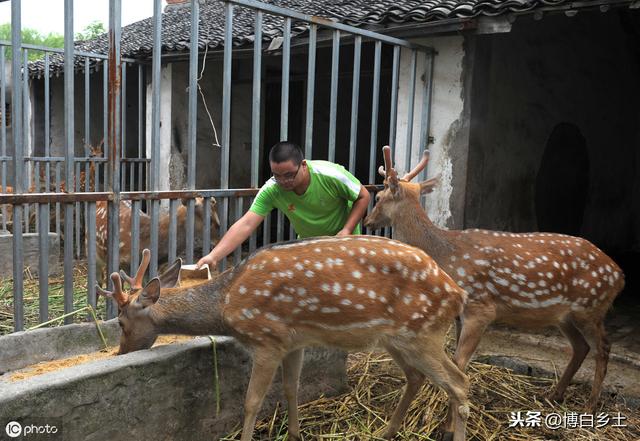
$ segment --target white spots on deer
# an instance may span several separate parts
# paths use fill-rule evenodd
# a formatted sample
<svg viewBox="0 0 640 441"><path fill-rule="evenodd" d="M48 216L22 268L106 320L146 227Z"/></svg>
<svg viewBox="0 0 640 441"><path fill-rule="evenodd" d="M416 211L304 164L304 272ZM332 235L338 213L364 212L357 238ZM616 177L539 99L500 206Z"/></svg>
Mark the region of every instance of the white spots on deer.
<svg viewBox="0 0 640 441"><path fill-rule="evenodd" d="M367 294L370 299L376 299L377 295L377 293L375 291L371 290L369 290Z"/></svg>
<svg viewBox="0 0 640 441"><path fill-rule="evenodd" d="M241 285L238 290L239 294L245 294L247 292L247 288L243 285Z"/></svg>
<svg viewBox="0 0 640 441"><path fill-rule="evenodd" d="M320 312L325 313L338 313L342 311L338 308L334 307L322 307L320 310Z"/></svg>
<svg viewBox="0 0 640 441"><path fill-rule="evenodd" d="M312 278L316 275L315 274L313 271L309 270L308 270L305 272L305 276L308 278Z"/></svg>
<svg viewBox="0 0 640 441"><path fill-rule="evenodd" d="M475 265L482 266L489 266L490 264L491 263L487 260L481 259L477 259L473 261Z"/></svg>
<svg viewBox="0 0 640 441"><path fill-rule="evenodd" d="M369 272L374 273L378 272L377 271L377 270L374 265L369 265L368 268Z"/></svg>
<svg viewBox="0 0 640 441"><path fill-rule="evenodd" d="M304 269L304 267L301 263L297 262L294 266L295 269L299 271L303 271Z"/></svg>
<svg viewBox="0 0 640 441"><path fill-rule="evenodd" d="M362 273L360 271L356 270L352 272L352 276L357 279L361 279L362 277Z"/></svg>
<svg viewBox="0 0 640 441"><path fill-rule="evenodd" d="M363 310L365 309L364 305L360 304L356 304L355 306L354 304L355 309L359 310Z"/></svg>
<svg viewBox="0 0 640 441"><path fill-rule="evenodd" d="M457 269L457 273L460 277L464 277L466 274L466 272L464 268L462 267L458 267Z"/></svg>

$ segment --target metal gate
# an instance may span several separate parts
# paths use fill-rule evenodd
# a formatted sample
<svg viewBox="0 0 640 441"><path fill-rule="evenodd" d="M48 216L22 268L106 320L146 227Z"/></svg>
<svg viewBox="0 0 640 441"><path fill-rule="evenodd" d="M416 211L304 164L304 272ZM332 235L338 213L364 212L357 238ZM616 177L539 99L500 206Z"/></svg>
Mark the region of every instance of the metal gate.
<svg viewBox="0 0 640 441"><path fill-rule="evenodd" d="M4 65L7 47L12 49L12 82L10 127L4 110L0 116L1 230L12 239L13 287L13 331L25 330L24 270L26 266L23 244L28 234L35 233L38 238L38 323L47 323L51 314L49 306L49 236L62 234L64 295L63 323L74 321L74 265L86 261L86 303L96 309L96 237L104 233L95 222L107 203L107 273L120 270L120 233L130 235L130 269L138 267L140 236L147 233L152 254L150 274L157 274L160 248L169 261L176 259L178 230L185 229L184 260L194 262L194 237L201 238L203 253L211 249L211 223L215 216L208 201L217 200L220 236L240 217L255 195L262 179L269 177L261 169L261 148L269 129L279 141L289 139L295 131L291 120L303 121L298 133L307 158L339 160L372 191L377 190L375 169L380 162L378 153L382 144L394 146L398 137L399 90L404 91L406 131L403 135L406 165L414 151L427 144L433 60L433 50L407 41L252 0L205 1L204 8L215 2L226 20L222 45L202 51L192 44L188 53L188 88L186 185L184 190L161 190L160 106L161 102L161 0L154 0L153 49L150 61L121 57L121 0L109 0L109 54L78 51L73 44L73 0L65 0L65 50L22 44L20 29L21 0L12 0L12 42L0 42L0 64ZM196 188L197 113L198 88L207 59L222 59L221 133L220 150L219 188ZM245 186L230 188L234 59L252 63L250 125L249 179ZM78 75L64 75L64 154L51 154L51 59L64 55L63 73L81 71L83 84L78 88ZM267 217L261 231L253 234L248 244L232 253L234 264L258 246L296 236L281 212ZM29 122L36 79L29 75L28 51L44 51L40 67L44 99L44 133L35 133ZM265 90L272 83L279 88L279 128L265 127ZM234 18L253 18L252 44L234 37ZM198 41L201 1L190 0L190 41ZM317 104L318 73L326 68L329 94L326 107ZM84 148L79 156L74 124L78 106L83 116ZM95 100L103 102L100 111L102 152L88 141L96 138ZM137 113L127 114L127 90L137 85ZM201 231L196 231L196 197L204 198ZM291 61L306 56L306 73L291 73ZM7 84L4 67L0 74L0 99L4 104ZM120 229L120 213L123 206L130 217L130 228ZM279 65L279 76L268 78L264 65ZM124 139L133 120L138 123L135 139ZM305 96L291 97L291 84L300 84ZM266 38L262 31L266 23L280 31ZM115 305L109 302L104 317L115 317ZM74 90L83 90L81 107L74 100ZM318 66L317 54L331 59L330 64ZM401 85L400 60L405 60L406 74ZM143 90L150 86L150 103L146 104ZM13 152L7 153L8 134L12 137ZM317 127L320 121L329 128L321 133ZM420 128L412 124L419 111ZM145 118L145 106L150 105L150 118ZM338 106L339 100L350 102L350 106ZM186 209L180 208L180 199L186 200ZM141 231L141 219L150 230ZM186 211L185 223L177 215ZM169 231L161 238L161 225ZM423 107L416 110L416 97ZM347 75L340 69L349 64ZM101 74L101 85L94 85Z"/></svg>

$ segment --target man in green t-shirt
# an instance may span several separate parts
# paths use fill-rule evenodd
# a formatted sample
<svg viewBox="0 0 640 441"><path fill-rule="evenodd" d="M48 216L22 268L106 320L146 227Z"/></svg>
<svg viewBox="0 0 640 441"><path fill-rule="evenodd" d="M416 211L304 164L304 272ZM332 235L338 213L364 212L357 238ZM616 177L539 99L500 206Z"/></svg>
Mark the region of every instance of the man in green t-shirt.
<svg viewBox="0 0 640 441"><path fill-rule="evenodd" d="M212 268L245 241L262 222L274 207L281 210L288 218L300 238L328 235L342 236L352 234L360 234L359 222L366 212L370 197L368 192L360 182L342 166L327 161L305 160L301 148L295 144L286 141L278 143L272 147L269 156L271 170L273 175L261 188L248 212L233 225L210 253L199 260L197 266L208 264Z"/></svg>

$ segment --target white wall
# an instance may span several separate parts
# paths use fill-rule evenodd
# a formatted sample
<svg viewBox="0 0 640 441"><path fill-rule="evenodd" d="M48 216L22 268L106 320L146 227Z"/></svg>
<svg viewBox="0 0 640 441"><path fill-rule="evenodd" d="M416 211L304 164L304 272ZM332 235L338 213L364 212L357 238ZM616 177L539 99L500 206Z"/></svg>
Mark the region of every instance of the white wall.
<svg viewBox="0 0 640 441"><path fill-rule="evenodd" d="M427 211L432 220L440 226L457 226L458 222L454 222L452 198L454 187L454 165L462 157L466 158L467 143L460 144L459 132L463 129L464 96L463 91L463 61L465 54L462 36L424 38L412 40L416 43L432 47L438 52L434 60L432 102L429 133L434 139L434 143L427 146L431 155L427 170L427 177L441 174L441 183L431 195L427 196ZM402 49L401 53L395 162L399 170L411 169L405 164L409 107L411 54L409 50ZM424 56L418 56L416 76L417 82L415 99L411 150L412 154L411 165L415 165L420 159L424 146L420 144L420 129L424 123L423 102L423 90L428 73ZM458 163L466 170L466 159ZM458 217L462 217L462 213L458 213Z"/></svg>

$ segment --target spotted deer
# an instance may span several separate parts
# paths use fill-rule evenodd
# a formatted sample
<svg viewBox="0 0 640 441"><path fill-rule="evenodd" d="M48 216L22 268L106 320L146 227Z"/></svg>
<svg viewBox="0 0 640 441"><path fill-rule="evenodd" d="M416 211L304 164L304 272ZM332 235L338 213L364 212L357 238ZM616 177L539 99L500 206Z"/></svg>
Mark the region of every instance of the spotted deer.
<svg viewBox="0 0 640 441"><path fill-rule="evenodd" d="M120 277L113 272L114 292L99 290L102 294L115 299L120 307L119 321L123 331L120 346L121 354L151 347L158 334L228 335L236 338L253 352L253 367L245 401L242 441L250 441L253 432L257 414L277 368L282 363L284 392L287 400L290 439L300 439L297 405L297 392L304 347L312 345L333 346L347 350L366 349L378 346L385 348L405 373L407 380L406 389L384 433L385 438L392 438L397 432L408 407L427 377L448 393L454 441L463 441L469 409L467 378L448 357L444 350L445 335L455 317L461 312L466 293L424 252L397 241L379 237L351 236L347 237L323 237L271 245L258 250L236 267L203 284L184 288L162 289L158 279L153 279L142 290L132 294L123 292Z"/></svg>
<svg viewBox="0 0 640 441"><path fill-rule="evenodd" d="M486 328L491 322L500 322L519 327L532 328L555 326L568 338L572 347L572 358L551 395L552 400L561 400L568 385L591 348L596 352L596 370L588 405L595 412L609 358L609 347L603 322L607 311L624 285L624 275L614 261L586 239L553 233L532 233L520 234L476 229L466 230L445 230L434 225L420 205L420 195L431 192L437 183L438 177L418 183L409 182L427 165L428 151L415 169L400 179L392 166L390 147L384 146L385 167L378 170L385 178L385 189L377 194L375 207L365 220L365 225L370 228L392 226L397 239L429 252L438 264L453 277L469 296L458 324L458 342L454 362L464 371Z"/></svg>
<svg viewBox="0 0 640 441"><path fill-rule="evenodd" d="M107 230L108 220L107 201L97 201L96 206L96 251L97 273L101 282L107 278L105 270L107 259L108 234ZM131 229L132 207L130 201L121 201L119 212L119 249L120 267L129 268L131 252ZM207 208L203 198L196 198L195 207L195 231L197 237L203 230L205 215L205 210L210 209L211 221L210 231L212 243L215 242L220 222L217 214L215 198L211 198L209 208ZM158 240L159 245L158 256L159 263L168 260L168 250L170 218L169 212L160 214ZM186 230L187 208L184 204L177 209L177 236L176 251L180 255L186 249ZM151 230L151 217L139 210L139 245L140 249L148 248L150 244Z"/></svg>

